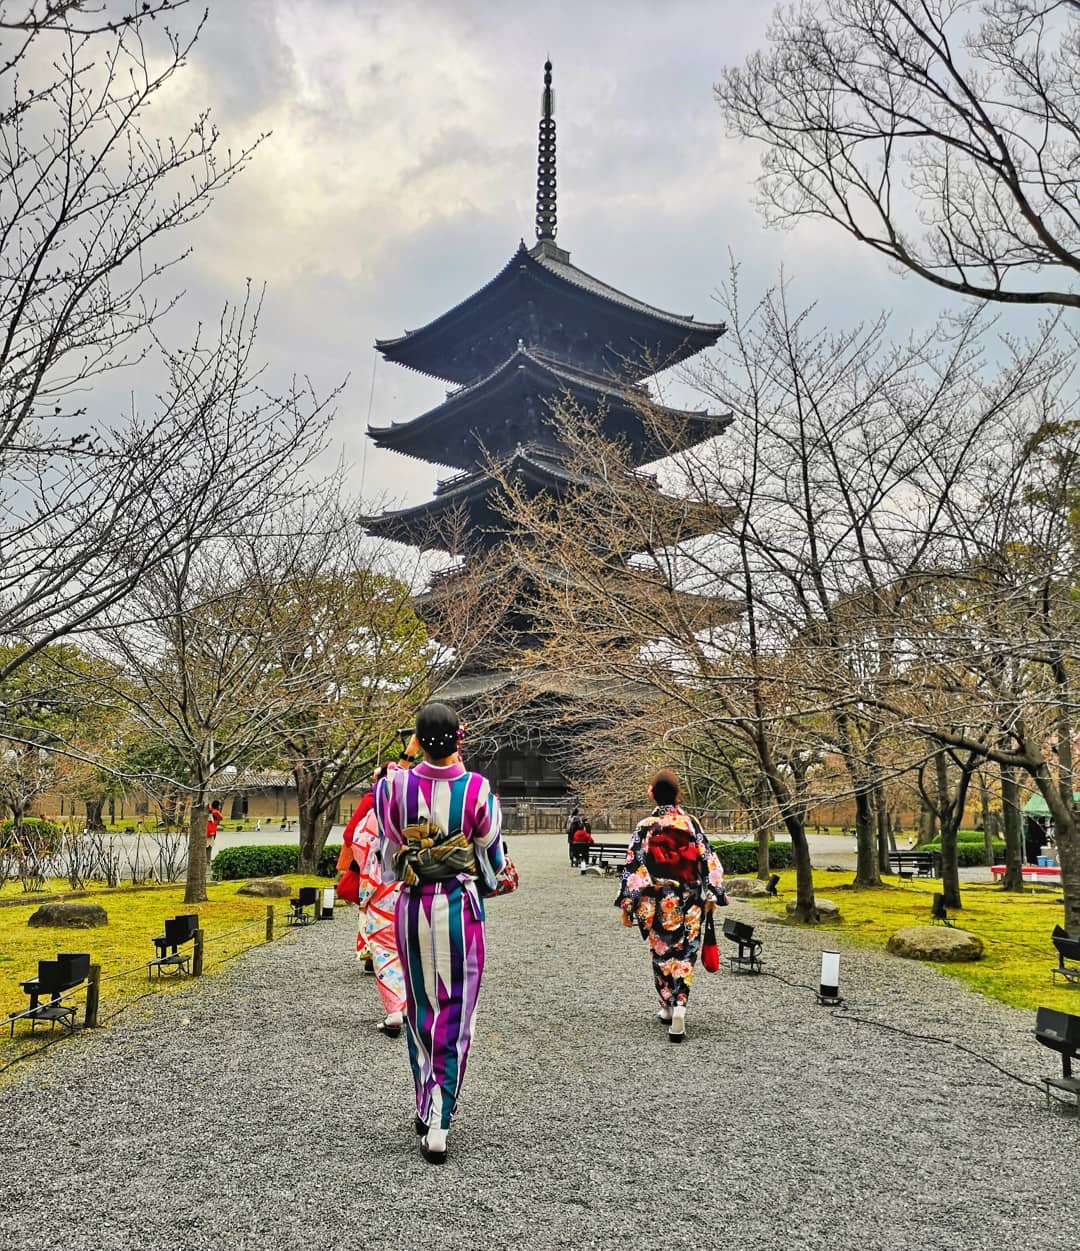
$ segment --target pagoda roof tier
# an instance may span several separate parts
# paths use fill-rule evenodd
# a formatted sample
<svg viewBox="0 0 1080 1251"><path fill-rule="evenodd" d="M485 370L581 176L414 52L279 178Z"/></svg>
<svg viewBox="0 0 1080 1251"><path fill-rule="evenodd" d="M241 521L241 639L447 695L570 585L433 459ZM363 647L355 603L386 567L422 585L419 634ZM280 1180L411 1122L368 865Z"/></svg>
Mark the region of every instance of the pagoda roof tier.
<svg viewBox="0 0 1080 1251"><path fill-rule="evenodd" d="M602 435L633 450L637 464L645 464L677 451L685 450L721 433L730 423L732 417L657 407L644 387L619 384L522 345L490 374L471 385L451 392L442 404L411 420L367 430L375 444L426 461L468 469L478 468L490 457L501 459L523 442L558 444L553 415L553 406L566 397L600 419ZM654 423L642 416L651 409L658 420ZM658 429L668 437L659 438Z"/></svg>
<svg viewBox="0 0 1080 1251"><path fill-rule="evenodd" d="M433 499L416 506L361 518L362 525L373 534L422 548L456 552L464 545L490 549L515 528L505 515L501 482L490 472L479 470L457 475L438 484ZM544 493L560 499L577 490L589 490L590 480L567 463L565 454L552 447L532 444L518 448L499 465L501 475L511 479L531 497ZM713 532L723 521L723 510L709 509L685 500L687 512L682 538ZM659 491L655 477L630 470L634 478Z"/></svg>
<svg viewBox="0 0 1080 1251"><path fill-rule="evenodd" d="M529 250L523 242L497 276L456 306L424 326L393 339L377 340L375 346L387 360L448 381L470 384L492 373L512 354L519 341L548 352L589 371L635 382L713 345L725 330L724 324L697 323L691 315L672 314L639 301L572 265L568 252L544 238Z"/></svg>

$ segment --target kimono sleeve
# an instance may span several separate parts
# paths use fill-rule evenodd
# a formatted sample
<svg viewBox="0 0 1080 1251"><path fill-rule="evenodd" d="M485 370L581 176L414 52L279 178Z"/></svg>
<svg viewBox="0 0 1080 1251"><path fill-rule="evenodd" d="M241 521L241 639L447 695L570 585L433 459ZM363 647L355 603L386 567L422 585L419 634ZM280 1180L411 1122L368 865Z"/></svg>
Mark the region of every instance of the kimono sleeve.
<svg viewBox="0 0 1080 1251"><path fill-rule="evenodd" d="M643 895L651 891L653 887L652 879L645 865L645 845L650 823L644 823L635 828L628 847L626 861L621 871L620 889L614 905L620 907L628 919L633 916Z"/></svg>
<svg viewBox="0 0 1080 1251"><path fill-rule="evenodd" d="M501 831L501 807L497 796L492 792L486 779L481 779L482 784L477 795L471 839L479 875L489 890L495 890L497 873L504 867L505 860Z"/></svg>

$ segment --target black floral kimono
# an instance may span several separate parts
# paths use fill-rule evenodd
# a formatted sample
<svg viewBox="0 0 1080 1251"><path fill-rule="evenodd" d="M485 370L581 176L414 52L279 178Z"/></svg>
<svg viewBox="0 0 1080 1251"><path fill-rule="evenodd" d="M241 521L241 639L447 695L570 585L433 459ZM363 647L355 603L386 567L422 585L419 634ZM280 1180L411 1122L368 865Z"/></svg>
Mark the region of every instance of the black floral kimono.
<svg viewBox="0 0 1080 1251"><path fill-rule="evenodd" d="M723 896L723 871L720 861L708 843L696 819L677 806L659 807L635 828L629 847L616 904L622 911L625 926L637 925L651 952L655 984L662 1008L686 1005L700 947L704 905L709 901L719 902Z"/></svg>

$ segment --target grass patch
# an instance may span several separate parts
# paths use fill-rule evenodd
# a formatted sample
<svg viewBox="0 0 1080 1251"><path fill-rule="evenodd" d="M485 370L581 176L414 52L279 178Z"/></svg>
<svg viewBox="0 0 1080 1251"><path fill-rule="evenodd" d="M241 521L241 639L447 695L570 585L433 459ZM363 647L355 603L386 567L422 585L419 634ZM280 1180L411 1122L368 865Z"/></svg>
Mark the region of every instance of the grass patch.
<svg viewBox="0 0 1080 1251"><path fill-rule="evenodd" d="M955 926L977 935L984 943L984 958L971 964L933 964L934 968L982 994L1012 1006L1033 1011L1037 1006L1047 1006L1080 1015L1080 989L1052 981L1051 970L1058 960L1050 936L1055 925L1063 921L1063 898L1061 890L1042 890L1019 895L1003 892L998 886L965 883L961 886L962 909L951 913ZM820 896L833 899L841 911L841 924L830 928L862 944L884 949L892 932L906 926L930 924L931 897L940 891L940 881L912 880L878 890L853 889L851 870L843 872L814 871L815 891ZM789 899L795 896L795 876L792 870L781 873L779 889ZM783 916L786 900L753 901L755 905Z"/></svg>
<svg viewBox="0 0 1080 1251"><path fill-rule="evenodd" d="M6 1017L28 1007L29 1001L19 983L36 974L38 959L53 959L58 951L87 951L102 968L99 1019L102 1024L126 1004L148 993L167 993L190 979L178 977L148 980L146 965L155 953L151 938L163 932L165 919L183 912L198 912L205 935L204 975L212 976L241 952L264 941L267 903L275 905L275 936L284 932L287 901L237 895L239 882L208 883L208 902L185 906L183 884L145 888L129 886L111 889L92 886L85 891L69 892L66 883L48 882L48 890L0 908L0 1067L43 1044L51 1032L40 1027L32 1036L28 1022L16 1022L13 1040ZM70 895L102 904L109 916L108 926L84 930L28 927L27 921L45 896ZM290 875L286 879L294 889L306 885L326 886L326 880L306 875ZM78 1021L82 1023L85 985L64 1000L79 1006Z"/></svg>

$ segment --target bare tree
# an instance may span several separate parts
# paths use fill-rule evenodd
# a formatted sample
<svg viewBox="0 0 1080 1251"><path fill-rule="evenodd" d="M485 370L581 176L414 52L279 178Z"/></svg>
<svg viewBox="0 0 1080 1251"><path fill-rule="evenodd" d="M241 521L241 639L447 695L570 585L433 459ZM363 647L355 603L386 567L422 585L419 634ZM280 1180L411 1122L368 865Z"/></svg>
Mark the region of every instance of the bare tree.
<svg viewBox="0 0 1080 1251"><path fill-rule="evenodd" d="M0 491L0 635L16 645L5 658L4 674L67 633L85 628L100 612L121 601L147 571L199 539L222 532L224 517L234 522L250 480L241 460L215 463L207 452L223 453L220 422L207 440L208 410L235 396L238 369L253 384L244 359L257 307L225 316L219 336L201 330L187 350L170 350L154 336L176 300L164 280L186 253L183 233L247 162L251 147L219 155L218 137L206 111L195 117L184 134L161 138L144 127L155 101L181 71L202 27L198 17L184 34L169 29L162 19L183 4L166 0L119 8L98 3L44 2L0 5L0 29L9 31L0 65ZM153 367L162 398L129 413L108 413L107 376L143 361ZM237 486L227 500L215 472Z"/></svg>
<svg viewBox="0 0 1080 1251"><path fill-rule="evenodd" d="M770 27L768 49L725 71L716 91L725 115L737 133L764 143L759 197L768 221L786 224L807 217L835 222L857 240L943 289L988 301L1080 307L1080 229L1078 149L1080 140L1080 5L1071 0L828 0L777 10Z"/></svg>

